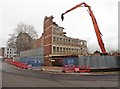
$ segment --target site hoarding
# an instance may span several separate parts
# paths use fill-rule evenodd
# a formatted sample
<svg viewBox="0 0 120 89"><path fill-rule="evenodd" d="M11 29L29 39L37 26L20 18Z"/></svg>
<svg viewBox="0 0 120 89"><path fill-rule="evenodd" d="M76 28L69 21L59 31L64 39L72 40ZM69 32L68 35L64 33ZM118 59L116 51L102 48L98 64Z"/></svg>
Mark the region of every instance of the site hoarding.
<svg viewBox="0 0 120 89"><path fill-rule="evenodd" d="M81 65L85 66L89 66L94 69L103 68L115 68L119 67L118 64L118 60L116 56L82 56L78 57L68 57L63 59L63 65L70 65L83 66Z"/></svg>

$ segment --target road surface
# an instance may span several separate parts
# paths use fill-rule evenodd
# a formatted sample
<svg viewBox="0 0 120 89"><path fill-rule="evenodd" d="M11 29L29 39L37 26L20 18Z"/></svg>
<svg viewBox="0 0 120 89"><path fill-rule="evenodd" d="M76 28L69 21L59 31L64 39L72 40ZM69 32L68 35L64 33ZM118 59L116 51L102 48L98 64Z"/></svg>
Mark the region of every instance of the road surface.
<svg viewBox="0 0 120 89"><path fill-rule="evenodd" d="M93 75L95 76L83 75L78 75L74 74L76 75L64 74L55 74L45 73L40 71L30 70L19 69L5 63L3 63L2 81L2 87L118 87L118 76L117 74L113 75L103 75L97 76Z"/></svg>

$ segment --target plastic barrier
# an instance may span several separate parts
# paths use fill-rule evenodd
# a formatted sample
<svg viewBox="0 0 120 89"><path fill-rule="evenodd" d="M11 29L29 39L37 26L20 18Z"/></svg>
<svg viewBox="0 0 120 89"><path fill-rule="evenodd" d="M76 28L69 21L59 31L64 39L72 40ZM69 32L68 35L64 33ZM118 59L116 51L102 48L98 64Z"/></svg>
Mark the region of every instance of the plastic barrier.
<svg viewBox="0 0 120 89"><path fill-rule="evenodd" d="M68 65L64 65L63 70L63 72L74 72L74 67L76 66Z"/></svg>
<svg viewBox="0 0 120 89"><path fill-rule="evenodd" d="M79 67L75 67L74 70L74 72L80 72L80 68Z"/></svg>
<svg viewBox="0 0 120 89"><path fill-rule="evenodd" d="M79 69L80 67L80 72L90 72L91 71L91 67L89 66L80 66Z"/></svg>
<svg viewBox="0 0 120 89"><path fill-rule="evenodd" d="M12 59L6 59L5 62L6 62L19 68L30 69L32 68L32 66L21 62L10 60Z"/></svg>
<svg viewBox="0 0 120 89"><path fill-rule="evenodd" d="M63 72L78 72L79 70L79 68L77 66L73 65L65 65L63 68Z"/></svg>
<svg viewBox="0 0 120 89"><path fill-rule="evenodd" d="M91 71L91 67L89 66L81 66L69 65L65 65L63 68L63 72L90 72Z"/></svg>

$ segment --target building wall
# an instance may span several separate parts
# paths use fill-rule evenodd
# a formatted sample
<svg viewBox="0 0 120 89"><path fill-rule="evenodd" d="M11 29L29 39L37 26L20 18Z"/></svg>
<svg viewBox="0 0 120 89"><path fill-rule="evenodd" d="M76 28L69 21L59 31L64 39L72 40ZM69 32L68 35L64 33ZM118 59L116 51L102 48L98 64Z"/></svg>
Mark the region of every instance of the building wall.
<svg viewBox="0 0 120 89"><path fill-rule="evenodd" d="M44 42L43 39L43 33L42 36L38 39L34 41L34 48L38 48L42 47L44 43L42 42Z"/></svg>
<svg viewBox="0 0 120 89"><path fill-rule="evenodd" d="M0 50L0 57L3 58L4 56L4 52L5 48L3 47L1 47Z"/></svg>
<svg viewBox="0 0 120 89"><path fill-rule="evenodd" d="M19 33L19 36L18 34L16 41L17 39L16 44L17 52L20 53L22 51L33 49L33 45L34 41L33 38L32 38L26 33L21 33L23 32Z"/></svg>
<svg viewBox="0 0 120 89"><path fill-rule="evenodd" d="M49 54L54 55L86 55L88 53L87 48L87 41L73 38L69 37L68 38L65 34L65 32L63 32L64 28L59 26L54 22L52 21L53 17L47 19L51 19L50 20L50 23L47 24L47 23L49 20L47 20L47 22L45 20L45 26L48 26L48 29L44 31L46 31L46 36L49 38L44 40L45 42L46 40L47 44L52 45L52 48L50 48L52 52Z"/></svg>
<svg viewBox="0 0 120 89"><path fill-rule="evenodd" d="M53 21L53 16L47 17L47 15L44 19L44 23L43 24L44 26L43 33L40 39L36 40L35 45L33 45L37 48L42 45L44 49L44 59L45 65L49 65L50 63L51 57L54 56L58 56L73 55L86 55L87 53L87 41L73 38L69 37L68 37L64 34L66 33L62 31L65 29L54 22Z"/></svg>
<svg viewBox="0 0 120 89"><path fill-rule="evenodd" d="M52 53L52 48L51 50L52 46L52 30L53 22L52 21L53 17L52 16L48 17L46 16L44 19L44 34L43 32L44 36L44 59L45 65L49 65L50 64L49 55L53 54Z"/></svg>
<svg viewBox="0 0 120 89"><path fill-rule="evenodd" d="M3 58L12 58L17 55L16 52L16 50L12 48L6 47L2 48L1 49L0 55L1 54L2 54Z"/></svg>
<svg viewBox="0 0 120 89"><path fill-rule="evenodd" d="M52 54L62 55L60 54L69 55L86 55L87 53L87 42L85 40L81 40L68 37L67 37L63 34L59 34L53 33L52 38L53 36L52 45L53 43L52 48ZM55 30L57 29L52 29Z"/></svg>

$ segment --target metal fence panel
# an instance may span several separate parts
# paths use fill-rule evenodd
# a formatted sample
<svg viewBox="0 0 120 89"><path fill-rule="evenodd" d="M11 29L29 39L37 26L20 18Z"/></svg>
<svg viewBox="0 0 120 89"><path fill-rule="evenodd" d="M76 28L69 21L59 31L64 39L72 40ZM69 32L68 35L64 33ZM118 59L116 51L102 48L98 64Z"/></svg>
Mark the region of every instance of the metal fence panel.
<svg viewBox="0 0 120 89"><path fill-rule="evenodd" d="M78 65L78 57L66 57L68 58L64 58L63 61L63 65Z"/></svg>
<svg viewBox="0 0 120 89"><path fill-rule="evenodd" d="M43 53L43 47L40 47L40 48L29 50L21 52L20 53L20 57L19 61L25 63L29 64L33 66L39 66L43 65L44 59L43 55L44 51Z"/></svg>
<svg viewBox="0 0 120 89"><path fill-rule="evenodd" d="M93 68L110 68L119 67L117 65L117 61L115 56L82 56L78 58L79 60L78 61L78 65L82 65L91 66Z"/></svg>
<svg viewBox="0 0 120 89"><path fill-rule="evenodd" d="M37 56L38 57L34 56L36 57L24 57L23 59L23 57L19 59L19 61L33 66L42 66L44 61L43 62L43 57Z"/></svg>
<svg viewBox="0 0 120 89"><path fill-rule="evenodd" d="M20 57L28 57L39 56L43 56L44 51L43 53L43 47L41 47L39 48L34 49L21 52L20 53Z"/></svg>

